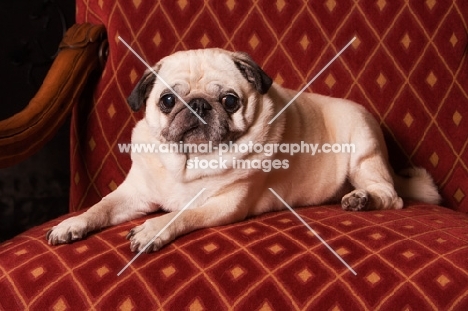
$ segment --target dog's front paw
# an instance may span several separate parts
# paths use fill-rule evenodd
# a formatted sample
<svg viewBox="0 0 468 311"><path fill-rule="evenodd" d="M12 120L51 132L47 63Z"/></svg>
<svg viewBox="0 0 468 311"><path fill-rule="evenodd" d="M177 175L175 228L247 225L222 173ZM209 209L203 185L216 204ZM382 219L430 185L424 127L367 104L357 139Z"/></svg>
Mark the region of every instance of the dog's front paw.
<svg viewBox="0 0 468 311"><path fill-rule="evenodd" d="M126 238L131 241L130 248L132 252L138 252L144 249L147 254L153 251L157 251L165 245L172 241L175 237L172 236L170 226L161 232L161 230L166 226L167 222L164 216L159 217L147 220L141 225L131 229Z"/></svg>
<svg viewBox="0 0 468 311"><path fill-rule="evenodd" d="M46 234L46 239L49 245L57 245L66 243L70 243L74 241L79 240L86 236L89 230L88 221L87 223L86 219L80 216L76 216L65 220L56 226L52 227Z"/></svg>
<svg viewBox="0 0 468 311"><path fill-rule="evenodd" d="M341 205L344 210L351 211L362 211L367 210L369 203L369 196L366 190L359 189L351 192L346 195L342 198Z"/></svg>

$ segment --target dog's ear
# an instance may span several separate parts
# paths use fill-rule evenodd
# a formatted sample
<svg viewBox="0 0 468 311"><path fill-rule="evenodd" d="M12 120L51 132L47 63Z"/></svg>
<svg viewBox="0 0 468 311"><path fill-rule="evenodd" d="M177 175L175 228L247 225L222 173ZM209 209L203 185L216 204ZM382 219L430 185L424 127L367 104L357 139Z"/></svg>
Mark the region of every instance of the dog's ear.
<svg viewBox="0 0 468 311"><path fill-rule="evenodd" d="M233 55L233 60L236 66L247 80L254 85L255 89L261 94L267 93L273 82L271 78L261 69L259 65L255 63L251 57L247 53L241 52L235 52Z"/></svg>
<svg viewBox="0 0 468 311"><path fill-rule="evenodd" d="M148 98L153 86L156 79L156 76L153 71L147 70L142 77L133 90L130 95L127 99L129 105L133 111L138 111L146 102ZM157 72L159 66L153 69Z"/></svg>

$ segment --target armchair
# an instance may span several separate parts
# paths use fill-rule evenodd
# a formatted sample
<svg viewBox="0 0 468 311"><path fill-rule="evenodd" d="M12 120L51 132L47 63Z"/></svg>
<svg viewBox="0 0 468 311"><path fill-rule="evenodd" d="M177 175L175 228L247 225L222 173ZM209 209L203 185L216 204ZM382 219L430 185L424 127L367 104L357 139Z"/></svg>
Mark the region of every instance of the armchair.
<svg viewBox="0 0 468 311"><path fill-rule="evenodd" d="M120 153L117 144L129 142L132 128L142 114L132 112L125 100L146 67L117 39L121 36L150 64L177 50L217 47L248 52L276 82L300 90L353 36L357 38L350 48L311 85L310 91L351 99L363 105L377 118L385 132L393 165L397 170L412 165L424 167L432 174L444 199L441 207L408 200L401 211L345 212L337 205L301 208L296 210L358 274L353 276L289 211L270 213L236 224L200 230L182 237L156 253L140 256L121 276L116 275L133 257L125 236L132 227L143 222L148 216L94 233L83 241L56 247L48 246L44 237L48 229L59 222L63 217L34 228L0 245L0 309L65 309L128 310L132 309L195 310L330 310L465 310L468 306L468 145L467 139L468 123L468 3L462 0L404 1L228 1L99 1L77 0L78 28L106 30L108 43L108 57L101 74L84 100L78 89L60 101L73 105L71 131L71 180L70 213L80 213L117 187L123 180L131 164L129 155ZM93 53L98 60L99 48L79 47ZM76 79L90 76L75 67ZM103 43L106 37L100 34L95 39ZM71 70L65 63L63 71Z"/></svg>

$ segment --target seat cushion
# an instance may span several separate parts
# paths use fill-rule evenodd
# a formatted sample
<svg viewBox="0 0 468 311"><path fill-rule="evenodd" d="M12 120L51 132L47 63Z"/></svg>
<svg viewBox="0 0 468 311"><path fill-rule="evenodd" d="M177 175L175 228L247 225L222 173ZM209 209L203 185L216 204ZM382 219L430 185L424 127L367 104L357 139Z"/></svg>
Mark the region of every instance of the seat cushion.
<svg viewBox="0 0 468 311"><path fill-rule="evenodd" d="M231 308L238 310L304 310L379 310L419 309L459 310L468 308L468 215L441 207L420 204L412 202L405 209L396 211L344 212L337 205L302 208L296 210L324 240L357 272L355 276L289 211L269 213L235 224L196 231L180 238L156 253L140 255L120 276L116 275L134 256L125 237L129 230L153 215L112 227L90 235L87 239L69 245L49 246L44 238L48 229L64 217L34 228L0 245L0 310L86 309L111 310L152 310L156 309L179 310L223 310Z"/></svg>

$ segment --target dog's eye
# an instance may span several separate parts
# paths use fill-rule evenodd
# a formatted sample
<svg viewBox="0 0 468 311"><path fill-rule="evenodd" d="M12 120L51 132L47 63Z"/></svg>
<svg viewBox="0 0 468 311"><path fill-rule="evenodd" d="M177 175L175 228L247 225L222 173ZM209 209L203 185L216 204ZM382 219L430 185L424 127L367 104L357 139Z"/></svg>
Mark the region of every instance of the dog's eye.
<svg viewBox="0 0 468 311"><path fill-rule="evenodd" d="M222 97L221 102L227 111L232 113L236 111L239 107L239 100L236 96L229 94Z"/></svg>
<svg viewBox="0 0 468 311"><path fill-rule="evenodd" d="M174 107L176 100L175 96L172 94L167 94L163 96L162 96L160 100L160 104L162 109L164 112L168 112Z"/></svg>

